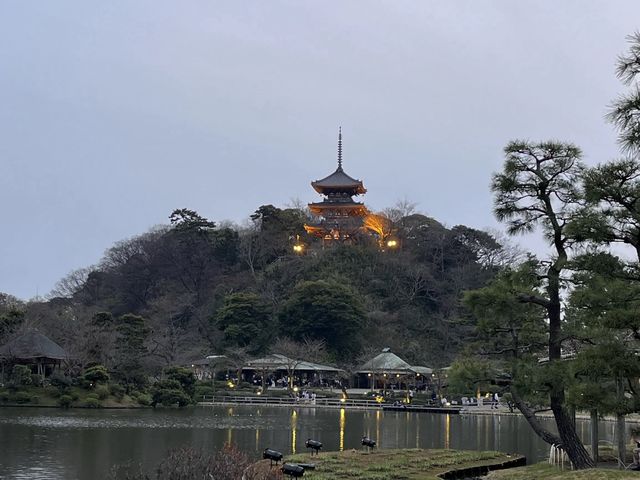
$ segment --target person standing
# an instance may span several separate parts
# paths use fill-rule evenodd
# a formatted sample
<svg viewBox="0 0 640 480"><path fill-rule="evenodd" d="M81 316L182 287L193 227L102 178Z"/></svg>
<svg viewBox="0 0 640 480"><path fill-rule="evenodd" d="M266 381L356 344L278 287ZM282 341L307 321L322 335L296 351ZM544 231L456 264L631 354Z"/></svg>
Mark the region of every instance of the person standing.
<svg viewBox="0 0 640 480"><path fill-rule="evenodd" d="M491 408L494 409L498 409L499 403L499 395L496 391L493 395L492 404Z"/></svg>

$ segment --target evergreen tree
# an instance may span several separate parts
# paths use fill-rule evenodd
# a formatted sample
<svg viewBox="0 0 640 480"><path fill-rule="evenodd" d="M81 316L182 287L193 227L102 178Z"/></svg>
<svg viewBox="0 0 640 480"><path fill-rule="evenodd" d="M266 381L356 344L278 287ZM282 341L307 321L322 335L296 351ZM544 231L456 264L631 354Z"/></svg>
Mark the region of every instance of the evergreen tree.
<svg viewBox="0 0 640 480"><path fill-rule="evenodd" d="M302 281L294 289L288 299L284 304L280 313L280 331L285 334L297 340L307 338L325 341L328 350L340 359L357 353L360 349L361 331L364 325L364 311L360 297L350 288L333 280Z"/></svg>
<svg viewBox="0 0 640 480"><path fill-rule="evenodd" d="M584 168L581 161L581 151L575 145L553 142L534 144L523 141L516 141L508 144L505 149L506 159L502 173L495 174L492 184L494 194L495 212L498 219L507 222L508 232L514 234L533 231L540 227L554 250L554 255L546 261L542 277L544 282L540 289L534 293L523 292L516 297L523 303L535 305L543 309L548 323L547 336L548 370L556 373L549 385L549 400L562 446L576 469L593 467L593 462L577 434L566 400L566 376L562 373L563 367L562 362L563 344L566 340L563 330L562 305L563 276L568 270L569 252L574 240L568 233L567 226L576 219L581 193L579 189L580 174ZM549 441L549 437L543 436L544 440Z"/></svg>

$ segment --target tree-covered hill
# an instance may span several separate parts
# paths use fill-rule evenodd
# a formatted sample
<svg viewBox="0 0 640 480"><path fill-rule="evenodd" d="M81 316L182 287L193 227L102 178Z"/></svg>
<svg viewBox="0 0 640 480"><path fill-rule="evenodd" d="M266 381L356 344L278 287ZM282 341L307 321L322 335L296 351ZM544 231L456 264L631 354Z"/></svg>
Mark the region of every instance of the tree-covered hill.
<svg viewBox="0 0 640 480"><path fill-rule="evenodd" d="M323 340L330 356L337 362L356 363L362 353L388 345L416 364L443 366L453 358L471 332L461 320L460 300L463 291L483 287L509 258L509 253L488 233L461 226L449 228L424 215L392 209L386 212L399 238L399 248L382 250L375 240L325 249L305 235L303 225L307 215L302 209L261 206L251 217L250 227L218 225L187 209L173 211L169 223L112 246L97 265L73 272L59 282L47 301L22 303L7 296L0 303L0 339L2 343L21 329L36 327L70 350L81 366L97 361L117 370L123 363L122 355L137 355L147 373L206 354L218 353L235 348L254 355L268 351L275 338ZM296 254L292 247L297 240L306 242L304 254ZM128 351L133 338L137 351Z"/></svg>

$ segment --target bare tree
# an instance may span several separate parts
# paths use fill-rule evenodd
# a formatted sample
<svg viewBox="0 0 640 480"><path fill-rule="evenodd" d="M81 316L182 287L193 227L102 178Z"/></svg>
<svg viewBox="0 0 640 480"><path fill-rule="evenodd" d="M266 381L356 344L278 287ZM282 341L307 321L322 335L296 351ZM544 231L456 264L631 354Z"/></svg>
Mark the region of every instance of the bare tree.
<svg viewBox="0 0 640 480"><path fill-rule="evenodd" d="M383 211L384 215L394 223L398 223L401 219L416 213L417 202L412 202L405 198L396 202L393 207L387 208Z"/></svg>
<svg viewBox="0 0 640 480"><path fill-rule="evenodd" d="M94 265L89 267L81 268L72 271L63 278L57 282L53 288L47 296L47 300L58 297L67 298L72 298L77 293L81 291L85 286L89 274L95 270Z"/></svg>
<svg viewBox="0 0 640 480"><path fill-rule="evenodd" d="M227 364L233 368L236 374L237 378L237 385L240 385L242 376L242 370L246 365L249 359L248 348L246 347L234 347L226 350L225 355L227 359Z"/></svg>
<svg viewBox="0 0 640 480"><path fill-rule="evenodd" d="M369 213L364 220L364 227L375 233L378 237L378 242L380 246L383 246L385 242L392 234L394 230L393 222L383 213Z"/></svg>
<svg viewBox="0 0 640 480"><path fill-rule="evenodd" d="M286 357L286 362L285 367L287 371L288 383L288 388L291 392L294 386L294 378L295 372L299 366L304 361L319 362L326 358L326 348L324 340L318 340L305 338L301 343L286 337L281 337L276 340L272 348L272 352Z"/></svg>

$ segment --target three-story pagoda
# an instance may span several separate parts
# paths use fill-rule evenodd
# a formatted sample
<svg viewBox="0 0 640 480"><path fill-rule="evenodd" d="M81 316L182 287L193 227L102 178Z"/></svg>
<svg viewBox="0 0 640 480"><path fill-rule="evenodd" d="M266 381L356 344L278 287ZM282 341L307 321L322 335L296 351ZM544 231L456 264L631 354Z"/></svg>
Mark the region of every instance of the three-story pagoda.
<svg viewBox="0 0 640 480"><path fill-rule="evenodd" d="M365 231L363 225L364 219L369 212L363 203L355 201L352 197L365 194L366 190L361 180L354 179L343 170L342 161L342 136L340 128L338 139L338 167L333 173L323 179L311 182L312 187L324 197L322 201L308 204L310 211L318 220L305 224L305 228L308 233L323 240L323 244L338 242L354 242L359 234Z"/></svg>

